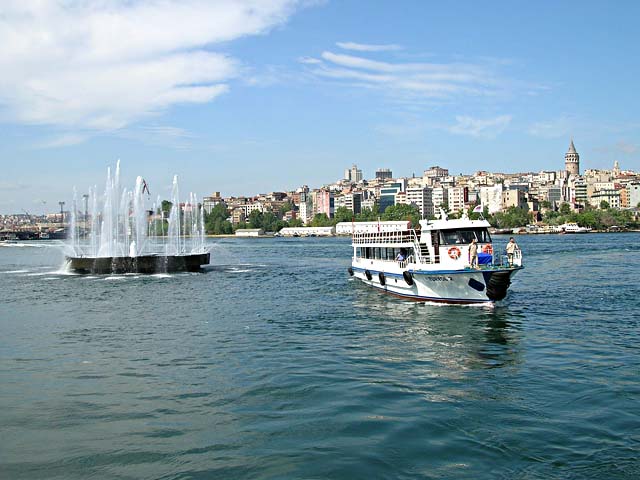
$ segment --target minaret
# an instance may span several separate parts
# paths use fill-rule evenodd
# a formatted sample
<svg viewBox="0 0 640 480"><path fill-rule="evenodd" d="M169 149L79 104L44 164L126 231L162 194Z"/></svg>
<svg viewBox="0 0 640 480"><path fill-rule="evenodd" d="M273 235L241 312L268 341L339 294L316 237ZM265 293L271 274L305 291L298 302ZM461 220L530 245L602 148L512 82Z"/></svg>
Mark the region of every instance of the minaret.
<svg viewBox="0 0 640 480"><path fill-rule="evenodd" d="M565 168L566 172L570 175L579 176L579 155L576 150L572 138L571 140L568 152L565 155Z"/></svg>

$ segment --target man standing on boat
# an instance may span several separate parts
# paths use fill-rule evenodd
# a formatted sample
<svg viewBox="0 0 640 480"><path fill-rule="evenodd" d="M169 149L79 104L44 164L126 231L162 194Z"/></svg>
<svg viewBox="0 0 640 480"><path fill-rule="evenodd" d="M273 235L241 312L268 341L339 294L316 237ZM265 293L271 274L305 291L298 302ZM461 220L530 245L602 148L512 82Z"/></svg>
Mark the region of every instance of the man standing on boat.
<svg viewBox="0 0 640 480"><path fill-rule="evenodd" d="M469 261L471 268L479 269L478 268L478 247L476 239L474 238L471 243L469 247Z"/></svg>
<svg viewBox="0 0 640 480"><path fill-rule="evenodd" d="M515 241L513 237L510 237L510 239L506 247L507 258L508 260L509 266L513 266L513 260L515 251L519 248Z"/></svg>

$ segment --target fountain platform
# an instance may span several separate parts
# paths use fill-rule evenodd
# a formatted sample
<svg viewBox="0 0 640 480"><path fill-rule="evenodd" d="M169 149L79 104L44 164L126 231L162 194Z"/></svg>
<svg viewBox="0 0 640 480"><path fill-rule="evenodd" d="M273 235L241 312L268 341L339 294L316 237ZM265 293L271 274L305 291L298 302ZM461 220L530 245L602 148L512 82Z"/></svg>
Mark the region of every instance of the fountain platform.
<svg viewBox="0 0 640 480"><path fill-rule="evenodd" d="M189 272L196 272L201 271L203 265L208 265L210 261L210 253L203 253L172 255L146 255L131 257L79 257L67 256L66 259L69 264L69 269L75 273L86 274L112 274L135 273L149 274L158 273Z"/></svg>

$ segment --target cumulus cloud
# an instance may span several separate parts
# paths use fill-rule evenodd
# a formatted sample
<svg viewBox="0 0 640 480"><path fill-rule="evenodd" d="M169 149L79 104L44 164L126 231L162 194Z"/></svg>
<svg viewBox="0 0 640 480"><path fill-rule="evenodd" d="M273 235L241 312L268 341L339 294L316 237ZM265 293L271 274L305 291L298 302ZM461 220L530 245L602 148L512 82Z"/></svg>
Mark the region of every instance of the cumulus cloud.
<svg viewBox="0 0 640 480"><path fill-rule="evenodd" d="M336 45L343 49L364 52L372 52L393 51L397 51L402 50L402 46L394 44L364 44L352 42L337 42Z"/></svg>
<svg viewBox="0 0 640 480"><path fill-rule="evenodd" d="M61 0L3 0L0 22L0 114L5 121L100 130L111 130L121 128L141 118L180 103L206 103L228 91L229 81L240 74L242 67L238 60L212 50L221 43L249 35L262 34L286 21L296 5L296 0L116 0L111 1Z"/></svg>
<svg viewBox="0 0 640 480"><path fill-rule="evenodd" d="M467 116L456 116L456 124L450 127L449 131L454 134L467 135L475 137L490 138L494 138L505 130L511 122L512 118L510 115L502 115L497 117L480 119Z"/></svg>

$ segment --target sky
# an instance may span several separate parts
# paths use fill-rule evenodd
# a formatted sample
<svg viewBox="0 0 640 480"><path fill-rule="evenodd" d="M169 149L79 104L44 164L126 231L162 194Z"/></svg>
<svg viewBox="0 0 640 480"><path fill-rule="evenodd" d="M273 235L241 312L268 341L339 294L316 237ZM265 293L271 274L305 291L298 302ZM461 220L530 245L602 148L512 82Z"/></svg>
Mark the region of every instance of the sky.
<svg viewBox="0 0 640 480"><path fill-rule="evenodd" d="M202 196L219 190L224 197L290 190L305 184L313 188L341 179L345 169L356 163L370 179L378 168L390 168L395 176L419 175L432 164L446 167L453 174L481 171L516 172L564 169L564 155L573 137L582 168L611 168L616 159L623 169L640 170L639 29L640 1L478 1L228 0L1 0L0 11L0 214L56 212L59 200L70 202L74 186L80 194L90 187L104 185L107 169L121 159L123 183L132 188L138 175L145 177L153 196L168 197L173 174L178 174L182 191L192 191Z"/></svg>

